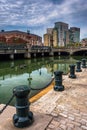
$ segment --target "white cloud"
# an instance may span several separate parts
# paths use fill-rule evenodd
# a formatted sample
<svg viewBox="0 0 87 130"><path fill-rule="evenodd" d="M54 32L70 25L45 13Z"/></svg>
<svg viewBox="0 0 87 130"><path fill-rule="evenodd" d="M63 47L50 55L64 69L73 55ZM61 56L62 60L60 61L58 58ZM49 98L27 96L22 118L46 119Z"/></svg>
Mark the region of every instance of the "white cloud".
<svg viewBox="0 0 87 130"><path fill-rule="evenodd" d="M42 30L44 34L44 30L46 30L45 26L46 27L50 27L52 24L54 27L54 22L61 21L66 22L71 26L75 26L82 24L83 20L87 20L87 16L86 11L87 13L87 6L86 8L87 2L87 1L81 0L65 0L60 4L59 2L55 4L54 5L54 0L46 0L48 1L42 0L37 0L39 1L33 0L26 0L28 1L22 0L17 1L11 0L0 0L0 27L3 26L9 26L10 23L10 25L19 26L17 25L32 27L32 30L35 27L42 27L43 30L40 29L40 30L42 34ZM78 18L77 16L78 14ZM85 24L84 26L86 26ZM82 25L81 26L82 28ZM39 31L39 28L38 29ZM35 32L35 29L34 30ZM37 30L36 31L37 33Z"/></svg>

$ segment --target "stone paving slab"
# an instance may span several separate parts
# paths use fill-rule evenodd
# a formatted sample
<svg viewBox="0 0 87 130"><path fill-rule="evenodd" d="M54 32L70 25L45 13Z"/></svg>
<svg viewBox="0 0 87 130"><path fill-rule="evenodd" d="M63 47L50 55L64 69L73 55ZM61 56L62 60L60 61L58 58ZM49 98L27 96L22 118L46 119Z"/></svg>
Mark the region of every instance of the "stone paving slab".
<svg viewBox="0 0 87 130"><path fill-rule="evenodd" d="M65 90L61 92L55 91L54 90L54 89L51 90L45 95L35 102L36 103L31 104L31 109L36 111L40 111L41 113L48 114L52 116L53 116L53 118L49 125L47 126L46 130L87 130L87 71L86 69L82 69L82 72L78 73L76 73L76 77L78 78L74 79L69 78L68 79L69 75L64 75L63 78L63 84L65 88Z"/></svg>
<svg viewBox="0 0 87 130"><path fill-rule="evenodd" d="M32 125L28 127L24 128L19 128L15 127L12 121L12 118L15 112L15 108L10 106L8 106L4 112L0 115L0 130L21 130L19 129L26 130L45 130L45 129L48 125L50 121L51 123L52 117L52 116L47 115L43 114L36 112L38 113L33 112L34 116L34 121ZM3 106L3 105L2 103L0 106L0 110Z"/></svg>

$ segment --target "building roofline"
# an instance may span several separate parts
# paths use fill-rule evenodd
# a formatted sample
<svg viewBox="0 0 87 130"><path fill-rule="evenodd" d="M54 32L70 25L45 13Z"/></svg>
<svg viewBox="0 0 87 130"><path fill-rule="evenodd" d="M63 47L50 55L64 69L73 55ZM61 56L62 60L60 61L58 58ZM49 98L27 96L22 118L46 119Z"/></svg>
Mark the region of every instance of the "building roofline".
<svg viewBox="0 0 87 130"><path fill-rule="evenodd" d="M1 32L0 30L0 34L13 33L21 33L26 35L28 33L26 32L25 32L17 30L13 30L9 31L5 31ZM41 36L34 34L30 33L30 35L41 37Z"/></svg>
<svg viewBox="0 0 87 130"><path fill-rule="evenodd" d="M67 25L69 24L64 22L58 21L60 22L55 22L55 24L58 23L63 24L67 24Z"/></svg>

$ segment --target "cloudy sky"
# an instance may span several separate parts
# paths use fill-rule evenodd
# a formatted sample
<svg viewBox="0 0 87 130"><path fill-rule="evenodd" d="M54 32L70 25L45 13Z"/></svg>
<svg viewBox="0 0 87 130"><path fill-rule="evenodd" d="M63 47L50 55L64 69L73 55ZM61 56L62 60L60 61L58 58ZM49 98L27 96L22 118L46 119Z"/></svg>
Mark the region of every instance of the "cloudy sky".
<svg viewBox="0 0 87 130"><path fill-rule="evenodd" d="M81 31L81 35L80 37L81 39L85 37L87 37L87 0L0 0L0 30L4 29L5 30L16 30L25 31L30 30L30 33L33 33L39 35L43 37L43 34L46 33L46 29L49 28L54 27L54 23L59 21L64 22L69 24L69 28L72 27L80 27Z"/></svg>

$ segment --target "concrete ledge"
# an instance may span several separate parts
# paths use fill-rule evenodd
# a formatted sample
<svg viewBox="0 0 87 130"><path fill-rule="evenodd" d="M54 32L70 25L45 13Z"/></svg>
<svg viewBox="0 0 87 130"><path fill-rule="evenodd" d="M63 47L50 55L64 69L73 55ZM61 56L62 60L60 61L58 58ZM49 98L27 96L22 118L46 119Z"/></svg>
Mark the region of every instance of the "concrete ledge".
<svg viewBox="0 0 87 130"><path fill-rule="evenodd" d="M49 92L54 86L54 79L50 85L47 86L49 87L47 87L34 96L28 100L30 101L28 102L32 103L36 101L41 98L41 97Z"/></svg>
<svg viewBox="0 0 87 130"><path fill-rule="evenodd" d="M18 129L27 130L45 130L45 129L48 125L50 121L51 123L52 117L51 116L39 113L34 112L32 111L34 115L34 121L32 125L28 127L24 128L16 128L13 123L12 120L14 113L15 115L15 109L16 111L15 107L9 106L8 106L4 112L0 115L0 130L20 130ZM3 105L2 103L0 106L0 110L3 106Z"/></svg>

